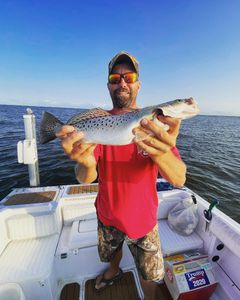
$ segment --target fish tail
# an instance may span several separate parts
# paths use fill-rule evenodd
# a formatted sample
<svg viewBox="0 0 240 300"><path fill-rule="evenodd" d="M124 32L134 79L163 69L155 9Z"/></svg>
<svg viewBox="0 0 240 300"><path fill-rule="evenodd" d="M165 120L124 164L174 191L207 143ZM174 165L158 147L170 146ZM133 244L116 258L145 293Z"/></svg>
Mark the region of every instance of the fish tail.
<svg viewBox="0 0 240 300"><path fill-rule="evenodd" d="M47 112L44 112L43 115L40 127L40 143L43 144L47 143L50 141L55 139L56 137L56 131L60 129L64 123L63 123L53 115Z"/></svg>

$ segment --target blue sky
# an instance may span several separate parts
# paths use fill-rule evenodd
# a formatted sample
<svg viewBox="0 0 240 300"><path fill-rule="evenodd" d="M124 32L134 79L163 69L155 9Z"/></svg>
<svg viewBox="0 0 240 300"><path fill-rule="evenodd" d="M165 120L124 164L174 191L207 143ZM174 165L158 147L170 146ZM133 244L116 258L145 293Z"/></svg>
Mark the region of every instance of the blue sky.
<svg viewBox="0 0 240 300"><path fill-rule="evenodd" d="M111 107L111 102L106 85L107 81L107 63L119 50L126 50L133 54L140 62L140 76L142 86L138 99L139 106L145 106L159 103L178 98L193 96L198 101L202 114L211 114L240 115L240 0L226 0L192 1L188 0L150 1L117 1L101 0L87 1L23 0L0 1L0 104L8 104L77 107L85 108L99 106L105 108Z"/></svg>

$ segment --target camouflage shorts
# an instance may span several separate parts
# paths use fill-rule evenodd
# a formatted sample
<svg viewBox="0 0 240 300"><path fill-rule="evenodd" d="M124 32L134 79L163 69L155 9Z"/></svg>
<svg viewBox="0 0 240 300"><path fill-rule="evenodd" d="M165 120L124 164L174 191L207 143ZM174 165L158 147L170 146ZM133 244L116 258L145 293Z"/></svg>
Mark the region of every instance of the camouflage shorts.
<svg viewBox="0 0 240 300"><path fill-rule="evenodd" d="M124 241L125 240L133 256L138 270L142 274L143 279L148 280L157 281L162 279L164 275L163 259L161 249L157 225L145 236L139 239L131 239L125 234L119 230L114 227L110 226L106 226L98 220L98 250L101 261L108 262L112 260L117 252L121 249Z"/></svg>

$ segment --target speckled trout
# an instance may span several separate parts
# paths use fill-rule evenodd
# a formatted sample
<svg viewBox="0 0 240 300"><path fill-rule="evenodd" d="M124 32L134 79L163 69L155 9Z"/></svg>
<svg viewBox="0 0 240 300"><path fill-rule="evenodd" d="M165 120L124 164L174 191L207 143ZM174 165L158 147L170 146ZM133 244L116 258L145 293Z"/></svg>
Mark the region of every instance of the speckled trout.
<svg viewBox="0 0 240 300"><path fill-rule="evenodd" d="M107 145L124 145L132 143L134 136L132 132L133 128L140 126L140 121L144 118L155 121L153 122L167 130L169 129L168 125L164 124L158 120L158 116L167 116L182 119L186 119L197 115L199 111L196 101L192 98L186 99L179 99L161 104L133 110L124 114L116 115L112 115L108 112L100 108L95 108L82 113L78 113L68 120L66 124L75 127L76 131L84 133L83 143L93 143ZM64 124L54 116L48 112L44 112L40 128L40 142L43 144L48 142L56 138L56 132L59 131ZM145 139L142 135L140 139Z"/></svg>

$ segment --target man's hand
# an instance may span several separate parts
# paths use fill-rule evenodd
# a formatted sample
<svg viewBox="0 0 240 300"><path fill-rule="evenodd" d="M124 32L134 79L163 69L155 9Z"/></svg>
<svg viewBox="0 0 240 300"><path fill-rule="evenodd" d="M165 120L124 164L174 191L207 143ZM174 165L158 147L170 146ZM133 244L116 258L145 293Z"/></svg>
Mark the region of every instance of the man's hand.
<svg viewBox="0 0 240 300"><path fill-rule="evenodd" d="M82 140L84 136L85 135L81 132L77 132L73 126L65 125L62 128L56 135L58 137L62 140L61 144L65 153L69 156L70 159L74 160L80 164L84 165L86 167L96 166L96 161L93 152L96 146L96 144L85 144L81 143Z"/></svg>
<svg viewBox="0 0 240 300"><path fill-rule="evenodd" d="M181 122L179 119L159 116L158 118L161 123L168 124L169 128L167 132L152 121L145 119L141 120L141 128L135 128L132 132L136 135L140 134L140 136L142 131L145 139L139 140L135 137L134 141L143 151L147 152L154 161L158 158L158 159L164 154L171 150L176 144L176 140L178 135ZM145 133L146 131L151 133L147 134Z"/></svg>
<svg viewBox="0 0 240 300"><path fill-rule="evenodd" d="M82 132L77 132L74 127L68 125L64 125L60 131L55 135L62 140L61 144L65 153L69 156L70 159L75 160L78 164L75 169L77 178L79 182L85 183L89 183L95 180L97 176L96 167L97 163L93 153L96 146L96 144L86 144L82 143L84 135Z"/></svg>
<svg viewBox="0 0 240 300"><path fill-rule="evenodd" d="M132 132L136 135L142 134L145 139L141 140L134 138L134 141L140 149L147 153L158 167L160 173L162 177L163 177L176 187L181 187L184 183L186 179L186 167L182 160L178 159L175 155L171 150L176 144L176 140L178 136L181 121L178 119L168 117L164 117L160 116L162 117L158 117L159 121L169 126L169 129L166 131L160 127L152 121L145 119L141 121L141 128L135 128ZM148 134L145 134L147 130Z"/></svg>

